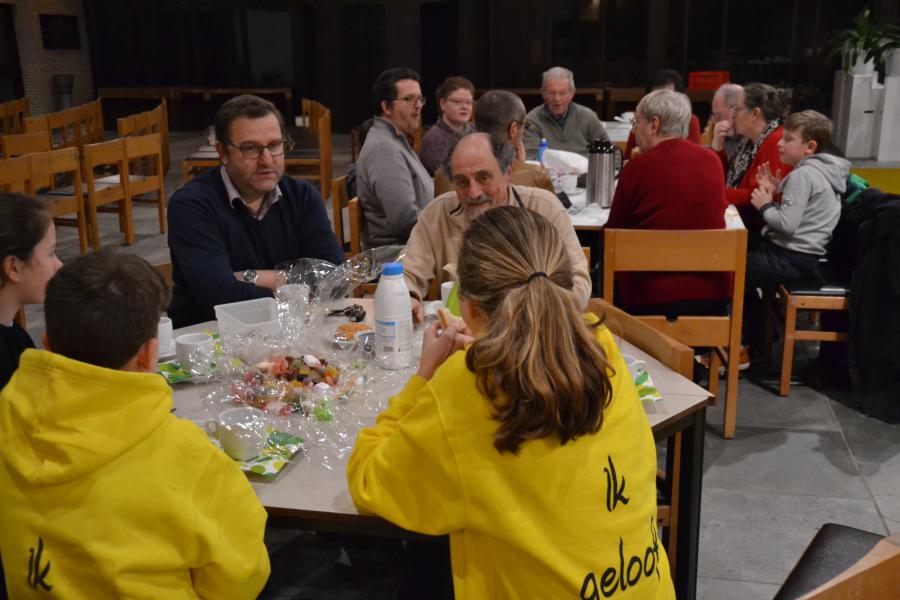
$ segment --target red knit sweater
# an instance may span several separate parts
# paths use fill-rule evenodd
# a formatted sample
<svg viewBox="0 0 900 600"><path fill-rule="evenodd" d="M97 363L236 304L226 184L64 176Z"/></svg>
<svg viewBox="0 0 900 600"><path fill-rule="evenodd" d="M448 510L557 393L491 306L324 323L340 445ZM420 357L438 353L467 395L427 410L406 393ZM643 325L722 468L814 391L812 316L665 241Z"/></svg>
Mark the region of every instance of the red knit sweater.
<svg viewBox="0 0 900 600"><path fill-rule="evenodd" d="M752 230L759 230L765 223L753 206L750 201L752 191L757 187L757 173L762 164L768 162L773 174L780 171L783 178L792 170L792 166L781 163L778 144L783 134L783 127L779 126L764 140L751 164L744 174L738 188L726 188L726 199L728 204L734 204L739 210L746 227ZM723 150L717 153L723 166L727 171L727 159Z"/></svg>
<svg viewBox="0 0 900 600"><path fill-rule="evenodd" d="M639 155L624 167L619 177L609 218L605 227L627 229L724 229L725 188L722 165L713 152L692 142L682 139L673 139L662 142L652 149ZM731 293L730 276L723 273L623 273L617 276L622 300L625 307L665 303L686 300L712 300L729 298Z"/></svg>
<svg viewBox="0 0 900 600"><path fill-rule="evenodd" d="M699 118L695 115L692 114L690 119L688 135L686 139L692 142L699 144L701 143L701 132ZM631 154L636 145L636 139L633 129L629 134L624 153L625 160L631 159Z"/></svg>

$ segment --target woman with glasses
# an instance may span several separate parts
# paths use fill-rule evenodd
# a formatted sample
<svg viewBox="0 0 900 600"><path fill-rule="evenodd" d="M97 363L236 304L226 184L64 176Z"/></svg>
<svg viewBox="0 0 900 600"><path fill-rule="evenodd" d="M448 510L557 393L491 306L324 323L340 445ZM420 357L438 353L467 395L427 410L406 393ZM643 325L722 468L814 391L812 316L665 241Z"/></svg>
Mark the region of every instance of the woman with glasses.
<svg viewBox="0 0 900 600"><path fill-rule="evenodd" d="M474 131L474 125L471 121L474 108L474 86L467 78L459 76L453 76L444 80L436 91L439 114L438 120L423 137L419 156L428 173L433 176L443 163L450 149L463 136Z"/></svg>
<svg viewBox="0 0 900 600"><path fill-rule="evenodd" d="M749 163L740 182L736 187L726 187L726 200L737 207L748 230L757 233L765 223L750 203L751 193L758 186L757 173L763 164L768 163L772 173L786 176L792 167L781 162L778 145L783 133L782 121L786 111L779 92L772 86L761 83L750 83L744 87L744 93L731 108L733 127L736 133L750 140L752 144L750 152L741 155L741 159ZM718 151L719 156L725 166L729 166L724 151Z"/></svg>

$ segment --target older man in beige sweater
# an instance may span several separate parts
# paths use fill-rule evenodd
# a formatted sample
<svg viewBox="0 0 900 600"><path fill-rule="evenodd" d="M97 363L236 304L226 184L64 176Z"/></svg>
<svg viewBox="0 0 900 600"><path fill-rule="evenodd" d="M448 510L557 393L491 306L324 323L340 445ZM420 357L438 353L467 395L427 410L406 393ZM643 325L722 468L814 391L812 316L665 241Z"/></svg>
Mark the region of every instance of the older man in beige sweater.
<svg viewBox="0 0 900 600"><path fill-rule="evenodd" d="M456 191L442 194L422 210L404 251L404 276L412 296L414 317L418 322L423 316L421 302L432 280L448 281L453 278L443 267L448 264L455 264L464 232L470 223L483 212L496 206L515 205L530 209L544 216L559 232L565 244L575 272L573 292L582 307L586 307L591 291L591 283L586 260L568 214L554 195L544 190L510 184L510 163L516 153L510 145L493 146L488 135L484 133L472 133L459 140L451 155L449 174Z"/></svg>

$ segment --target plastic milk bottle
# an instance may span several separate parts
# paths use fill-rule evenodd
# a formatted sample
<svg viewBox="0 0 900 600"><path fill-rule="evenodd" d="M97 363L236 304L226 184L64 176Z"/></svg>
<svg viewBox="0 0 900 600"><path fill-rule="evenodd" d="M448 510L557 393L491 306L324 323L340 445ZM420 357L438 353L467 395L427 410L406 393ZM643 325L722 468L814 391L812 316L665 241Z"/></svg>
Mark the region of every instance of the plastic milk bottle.
<svg viewBox="0 0 900 600"><path fill-rule="evenodd" d="M376 359L379 366L386 369L403 369L410 365L412 358L413 329L411 309L411 301L408 288L403 277L403 264L394 262L385 264L375 294L375 313Z"/></svg>

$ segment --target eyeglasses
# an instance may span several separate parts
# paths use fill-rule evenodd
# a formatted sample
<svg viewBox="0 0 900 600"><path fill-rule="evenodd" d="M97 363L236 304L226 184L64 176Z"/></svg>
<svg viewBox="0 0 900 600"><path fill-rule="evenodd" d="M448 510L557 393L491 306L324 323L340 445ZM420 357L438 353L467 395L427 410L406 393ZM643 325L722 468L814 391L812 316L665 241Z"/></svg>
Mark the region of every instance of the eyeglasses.
<svg viewBox="0 0 900 600"><path fill-rule="evenodd" d="M411 95L400 98L394 99L397 101L401 101L406 103L411 106L412 106L418 102L420 105L424 106L426 103L426 97L419 95Z"/></svg>
<svg viewBox="0 0 900 600"><path fill-rule="evenodd" d="M566 98L572 95L571 92L545 92L542 94L544 98L555 99L561 99Z"/></svg>
<svg viewBox="0 0 900 600"><path fill-rule="evenodd" d="M249 160L254 160L259 158L264 150L268 150L271 156L279 156L291 150L294 146L293 141L287 137L265 146L253 144L238 145L229 141L228 145L232 146L238 149L243 158Z"/></svg>
<svg viewBox="0 0 900 600"><path fill-rule="evenodd" d="M474 101L469 99L446 98L446 100L456 106L463 106L470 107L474 105Z"/></svg>

